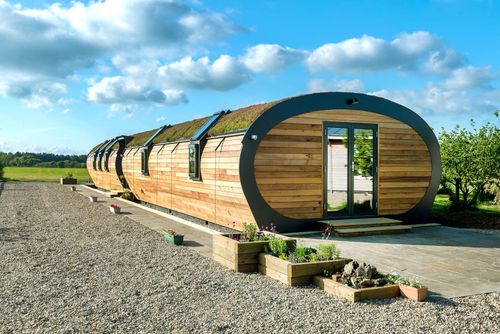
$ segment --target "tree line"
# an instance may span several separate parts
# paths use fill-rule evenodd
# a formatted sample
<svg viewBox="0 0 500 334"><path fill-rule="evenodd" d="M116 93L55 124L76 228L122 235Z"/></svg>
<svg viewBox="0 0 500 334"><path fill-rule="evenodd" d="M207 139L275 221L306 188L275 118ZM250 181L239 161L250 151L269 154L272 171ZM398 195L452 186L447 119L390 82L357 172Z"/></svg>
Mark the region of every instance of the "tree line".
<svg viewBox="0 0 500 334"><path fill-rule="evenodd" d="M10 167L39 167L62 168L85 168L87 155L63 155L48 153L31 153L27 152L5 153L0 152L0 166ZM0 167L0 174L2 168Z"/></svg>

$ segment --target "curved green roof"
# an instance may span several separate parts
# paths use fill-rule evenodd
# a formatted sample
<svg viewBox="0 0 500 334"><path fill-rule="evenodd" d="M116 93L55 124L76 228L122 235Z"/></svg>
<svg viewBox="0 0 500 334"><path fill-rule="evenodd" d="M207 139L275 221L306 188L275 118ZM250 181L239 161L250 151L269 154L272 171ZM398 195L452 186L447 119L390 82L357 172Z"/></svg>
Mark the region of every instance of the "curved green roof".
<svg viewBox="0 0 500 334"><path fill-rule="evenodd" d="M253 105L235 110L227 113L221 117L209 131L207 136L216 136L239 131L243 131L249 128L252 123L261 115L270 108L284 100L281 100ZM209 120L211 116L200 118L176 124L167 128L162 132L153 140L153 144L183 140L188 140ZM142 146L159 128L150 130L131 135L132 139L127 143L126 147L133 147ZM99 147L100 144L94 147L91 151L92 152Z"/></svg>
<svg viewBox="0 0 500 334"><path fill-rule="evenodd" d="M127 143L126 147L130 147L141 146L154 134L155 134L158 129L158 128L155 129L146 131L138 133L131 135L132 139Z"/></svg>
<svg viewBox="0 0 500 334"><path fill-rule="evenodd" d="M154 144L164 142L168 142L186 139L190 138L207 122L210 117L201 118L176 124L171 126L166 129L156 137L153 141Z"/></svg>

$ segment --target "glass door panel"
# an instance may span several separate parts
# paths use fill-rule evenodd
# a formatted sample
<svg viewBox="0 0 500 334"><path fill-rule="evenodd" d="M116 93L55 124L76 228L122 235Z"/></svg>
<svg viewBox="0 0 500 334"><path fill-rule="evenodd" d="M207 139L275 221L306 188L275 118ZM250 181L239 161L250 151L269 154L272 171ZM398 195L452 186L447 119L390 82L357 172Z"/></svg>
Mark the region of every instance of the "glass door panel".
<svg viewBox="0 0 500 334"><path fill-rule="evenodd" d="M325 123L324 153L325 175L325 214L333 216L364 216L376 214L377 200L376 186L377 178L377 126L369 124L331 123Z"/></svg>
<svg viewBox="0 0 500 334"><path fill-rule="evenodd" d="M327 186L327 211L336 214L347 214L348 210L348 177L349 173L348 154L348 127L329 127L327 130Z"/></svg>
<svg viewBox="0 0 500 334"><path fill-rule="evenodd" d="M353 159L352 163L353 183L353 216L372 214L374 211L374 157L374 130L367 128L353 128Z"/></svg>

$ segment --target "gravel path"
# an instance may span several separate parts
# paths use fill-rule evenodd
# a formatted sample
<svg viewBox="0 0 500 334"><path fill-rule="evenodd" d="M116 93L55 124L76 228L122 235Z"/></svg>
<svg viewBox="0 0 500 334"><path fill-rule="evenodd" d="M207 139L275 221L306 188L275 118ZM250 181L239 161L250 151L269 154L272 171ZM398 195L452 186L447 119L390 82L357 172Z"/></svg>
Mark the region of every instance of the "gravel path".
<svg viewBox="0 0 500 334"><path fill-rule="evenodd" d="M173 246L162 242L160 235L122 216L112 215L104 206L88 202L84 197L56 184L34 183L6 183L0 197L0 332L7 333L131 332L136 333L388 333L500 333L500 294L496 293L456 299L417 303L400 298L390 300L352 304L326 294L316 288L290 288L258 274L237 274L227 270L187 248Z"/></svg>

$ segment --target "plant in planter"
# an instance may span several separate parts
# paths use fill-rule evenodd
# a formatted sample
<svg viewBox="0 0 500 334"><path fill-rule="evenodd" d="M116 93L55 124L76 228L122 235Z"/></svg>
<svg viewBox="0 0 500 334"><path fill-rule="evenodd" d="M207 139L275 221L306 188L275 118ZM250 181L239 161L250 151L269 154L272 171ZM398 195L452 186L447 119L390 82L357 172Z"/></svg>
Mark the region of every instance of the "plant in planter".
<svg viewBox="0 0 500 334"><path fill-rule="evenodd" d="M92 202L97 202L97 196L92 195L88 197L91 203Z"/></svg>
<svg viewBox="0 0 500 334"><path fill-rule="evenodd" d="M123 191L122 195L121 193L121 198L124 199L132 201L136 200L135 199L135 197L133 193L130 189L126 188Z"/></svg>
<svg viewBox="0 0 500 334"><path fill-rule="evenodd" d="M77 179L73 177L74 176L70 173L68 173L60 178L60 183L63 184L77 184Z"/></svg>
<svg viewBox="0 0 500 334"><path fill-rule="evenodd" d="M399 296L399 288L397 284L392 284L385 274L379 273L374 266L365 263L359 264L356 260L345 265L343 270L333 274L330 272L326 273L322 276L318 276L314 277L314 283L328 293L334 294L354 302L367 299L372 299L393 298Z"/></svg>
<svg viewBox="0 0 500 334"><path fill-rule="evenodd" d="M388 280L394 283L399 285L400 292L402 296L415 301L423 301L427 298L428 292L428 287L423 286L418 280L414 279L410 279L401 277L395 273L391 273L388 277Z"/></svg>
<svg viewBox="0 0 500 334"><path fill-rule="evenodd" d="M184 235L180 234L179 234L174 230L170 229L166 231L164 231L164 240L169 243L177 245L181 245L183 242Z"/></svg>
<svg viewBox="0 0 500 334"><path fill-rule="evenodd" d="M110 211L115 214L119 214L121 213L121 209L120 206L119 206L115 204L111 204L110 207Z"/></svg>
<svg viewBox="0 0 500 334"><path fill-rule="evenodd" d="M217 262L237 272L253 272L258 271L258 259L259 255L274 237L266 234L268 232L277 233L274 225L270 225L268 228L264 228L263 231L258 231L256 225L244 223L242 232L238 234L222 234L213 236L213 259ZM290 246L294 246L296 241L291 239L285 241Z"/></svg>
<svg viewBox="0 0 500 334"><path fill-rule="evenodd" d="M283 240L277 239L271 239L265 253L259 254L259 271L264 274L292 286L299 285L307 285L312 281L313 277L325 271L325 270L335 272L343 267L350 259L340 259L340 252L335 244L321 244L318 248L304 247L289 247Z"/></svg>

